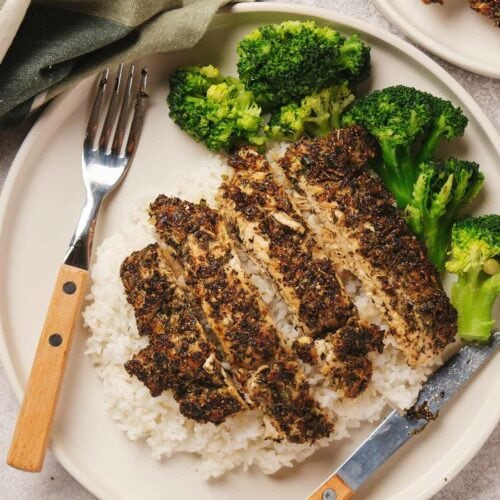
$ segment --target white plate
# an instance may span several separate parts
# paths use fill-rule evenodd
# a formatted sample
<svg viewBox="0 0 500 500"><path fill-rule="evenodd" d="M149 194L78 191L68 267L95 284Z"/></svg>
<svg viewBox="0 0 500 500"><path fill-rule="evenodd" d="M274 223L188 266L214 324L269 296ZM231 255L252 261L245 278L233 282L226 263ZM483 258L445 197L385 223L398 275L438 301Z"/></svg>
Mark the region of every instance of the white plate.
<svg viewBox="0 0 500 500"><path fill-rule="evenodd" d="M17 156L2 195L0 211L0 310L1 323L0 355L18 399L26 381L54 279L82 204L84 195L80 175L80 159L82 140L92 98L95 80L87 80L55 101L29 135ZM373 61L372 89L398 83L411 84L451 99L462 107L471 119L466 138L453 144L454 154L480 161L488 180L479 211L499 211L499 202L492 186L500 185L498 166L500 139L477 104L449 75L427 57L396 37L359 21L318 9L272 4L241 4L218 16L211 30L197 48L172 55L157 55L146 60L151 70L151 103L135 162L123 185L104 208L99 220L96 244L115 231L132 199L142 192L170 190L180 169L191 169L194 177L203 174L198 159L206 151L177 128L169 119L165 102L168 74L181 63L212 62L227 71L234 71L236 41L259 24L292 19L316 18L346 33L359 32L372 47ZM79 325L53 429L52 450L63 465L75 478L101 499L236 499L300 499L317 486L371 430L366 425L350 439L323 450L293 469L267 477L256 470L232 472L220 481L203 482L193 470L195 458L183 454L161 462L153 460L145 443L129 441L107 414L102 404L102 386L84 352L86 333ZM425 432L417 436L363 488L363 499L425 499L435 492L457 473L481 446L499 420L500 360L497 356Z"/></svg>
<svg viewBox="0 0 500 500"><path fill-rule="evenodd" d="M500 78L500 28L496 27L492 20L471 10L465 0L444 0L444 5L436 4L426 5L420 0L373 0L384 15L412 40L426 49L449 62L472 72L495 78Z"/></svg>

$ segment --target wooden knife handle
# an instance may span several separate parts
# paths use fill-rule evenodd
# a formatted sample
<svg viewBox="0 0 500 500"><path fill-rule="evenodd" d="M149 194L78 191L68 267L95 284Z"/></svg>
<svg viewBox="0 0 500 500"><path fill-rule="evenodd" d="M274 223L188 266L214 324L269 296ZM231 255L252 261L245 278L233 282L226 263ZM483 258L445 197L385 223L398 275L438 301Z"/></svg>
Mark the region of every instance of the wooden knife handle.
<svg viewBox="0 0 500 500"><path fill-rule="evenodd" d="M354 492L338 475L334 474L329 478L316 490L308 497L308 500L348 500L353 496Z"/></svg>
<svg viewBox="0 0 500 500"><path fill-rule="evenodd" d="M41 470L43 464L56 405L73 336L74 326L80 311L89 271L63 264L60 269L52 296L19 413L7 460L10 466L26 471L37 472Z"/></svg>

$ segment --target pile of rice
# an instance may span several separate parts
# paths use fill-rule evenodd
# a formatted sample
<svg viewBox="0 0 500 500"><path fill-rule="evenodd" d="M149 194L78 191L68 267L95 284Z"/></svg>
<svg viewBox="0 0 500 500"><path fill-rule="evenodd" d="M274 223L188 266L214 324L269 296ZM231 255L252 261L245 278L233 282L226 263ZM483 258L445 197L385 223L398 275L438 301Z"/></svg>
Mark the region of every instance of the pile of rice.
<svg viewBox="0 0 500 500"><path fill-rule="evenodd" d="M148 343L148 339L139 337L132 307L127 303L119 274L120 265L126 256L154 241L154 230L147 217L147 205L160 193L152 193L138 202L124 224L115 234L105 240L97 250L96 260L92 268L90 302L84 312L84 319L91 332L87 345L87 353L91 358L104 385L104 403L111 416L131 440L145 439L155 458L169 457L178 452L196 453L199 457L198 471L203 478L217 477L236 467L247 468L254 465L268 475L303 460L332 441L349 437L349 429L360 427L365 422L373 422L381 418L388 407L402 409L411 407L431 368L411 370L397 350L393 339L386 335L384 352L372 356L374 368L372 382L362 396L354 400L341 399L318 372L309 366L303 365L318 403L335 416L335 431L330 438L311 444L278 443L268 438L260 411L254 410L241 413L228 419L220 425L195 423L181 415L177 404L169 390L154 399L141 381L125 372L123 364ZM230 174L224 160L215 154L206 158L204 167L209 175L195 185L191 176L178 180L178 187L185 188L163 193L196 202L203 198L213 205L214 196L223 176ZM273 287L255 264L242 255L243 264L250 276L251 280L261 293L283 335L291 341L299 332L291 325L286 306L276 295ZM370 298L365 294L357 281L346 275L344 279L347 290L356 304L363 318L383 326Z"/></svg>

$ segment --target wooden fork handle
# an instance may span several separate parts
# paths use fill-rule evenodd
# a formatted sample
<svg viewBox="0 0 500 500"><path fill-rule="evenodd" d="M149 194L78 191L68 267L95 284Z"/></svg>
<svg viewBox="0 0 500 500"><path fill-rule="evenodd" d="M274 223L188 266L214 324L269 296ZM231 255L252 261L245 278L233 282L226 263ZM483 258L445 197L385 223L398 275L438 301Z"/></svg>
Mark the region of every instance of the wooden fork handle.
<svg viewBox="0 0 500 500"><path fill-rule="evenodd" d="M72 341L75 322L80 310L85 291L89 271L63 264L60 269L52 296L18 417L7 460L10 466L26 471L37 472L42 468L50 433L51 425Z"/></svg>
<svg viewBox="0 0 500 500"><path fill-rule="evenodd" d="M336 473L330 477L316 490L308 497L308 500L349 500L353 496L354 492Z"/></svg>

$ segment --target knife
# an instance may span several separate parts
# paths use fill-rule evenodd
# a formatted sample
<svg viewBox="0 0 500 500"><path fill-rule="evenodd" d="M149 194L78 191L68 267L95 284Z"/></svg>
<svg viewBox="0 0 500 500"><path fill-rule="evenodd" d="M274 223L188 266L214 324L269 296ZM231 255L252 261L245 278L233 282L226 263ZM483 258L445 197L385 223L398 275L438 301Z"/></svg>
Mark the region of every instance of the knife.
<svg viewBox="0 0 500 500"><path fill-rule="evenodd" d="M494 353L500 346L500 332L495 332L488 345L470 344L463 347L434 373L430 377L421 390L414 406L404 414L400 414L397 410L392 411L372 433L344 463L317 489L309 496L307 500L348 500L367 479L371 475L406 442L414 435L423 430L431 420L436 419L441 409Z"/></svg>

